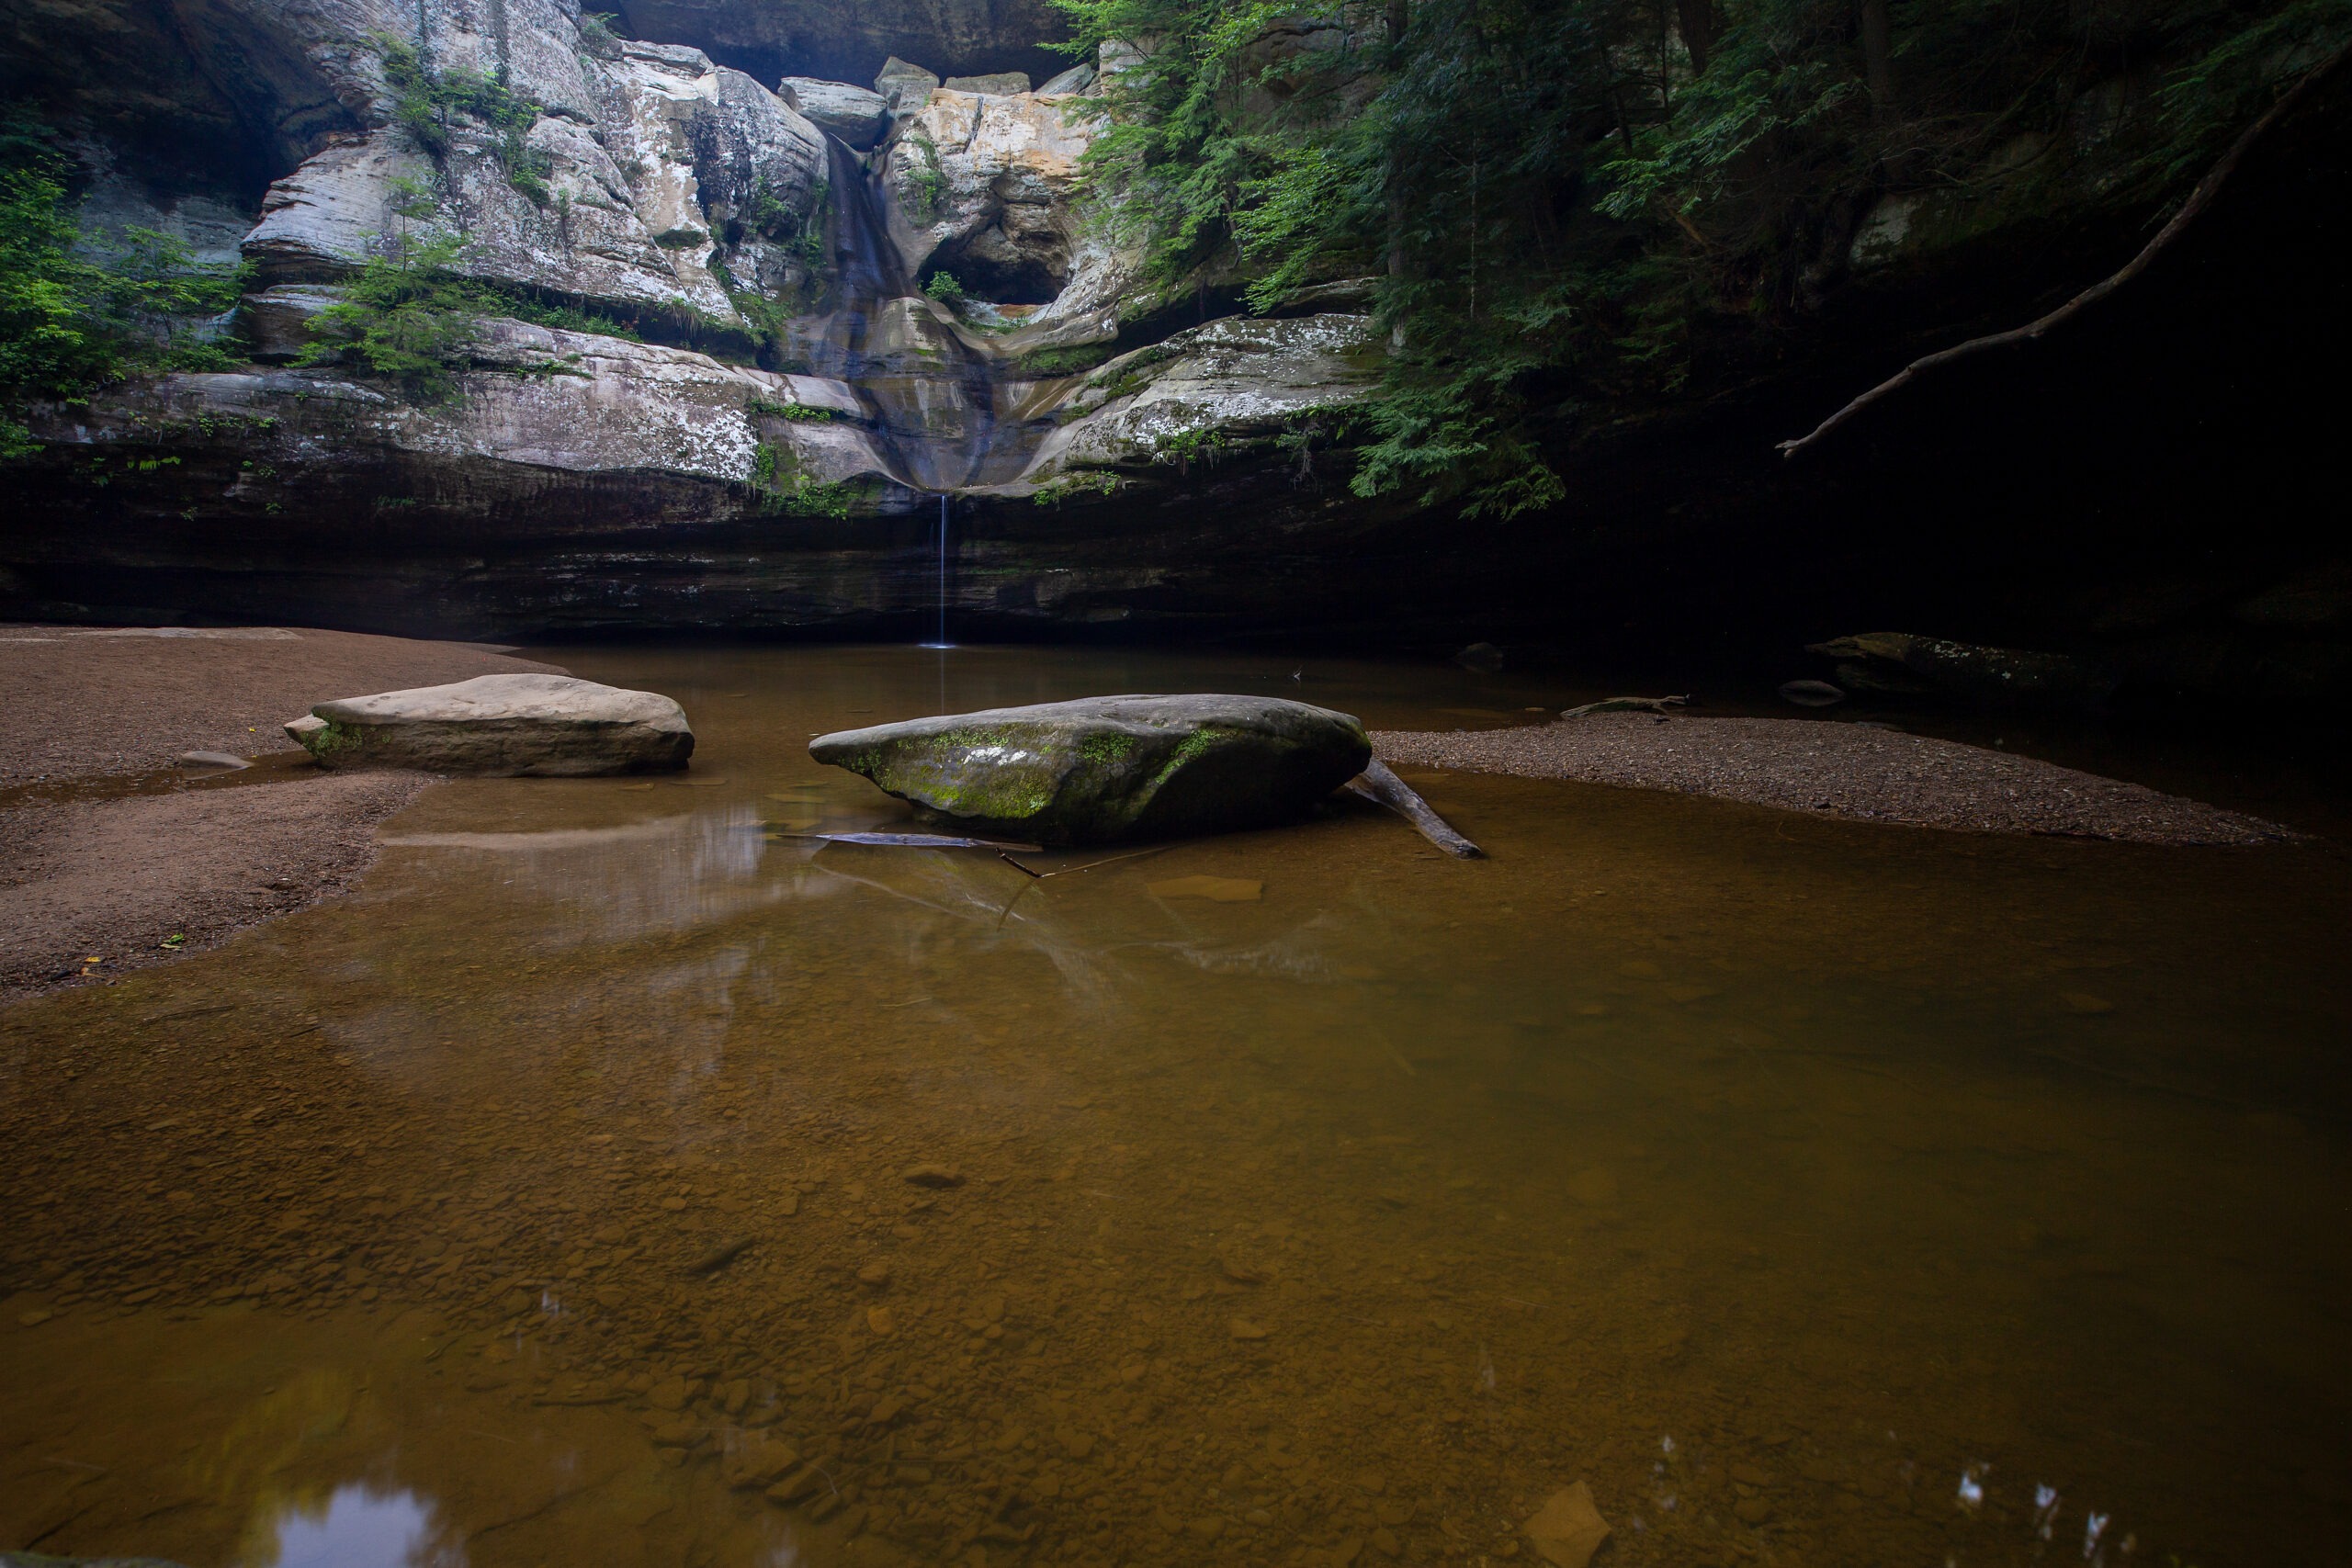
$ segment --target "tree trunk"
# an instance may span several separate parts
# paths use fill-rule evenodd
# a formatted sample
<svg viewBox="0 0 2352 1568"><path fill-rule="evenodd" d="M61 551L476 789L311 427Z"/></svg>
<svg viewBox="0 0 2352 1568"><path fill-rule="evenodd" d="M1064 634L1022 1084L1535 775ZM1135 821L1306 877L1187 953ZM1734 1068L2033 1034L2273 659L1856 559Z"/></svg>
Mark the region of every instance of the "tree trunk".
<svg viewBox="0 0 2352 1568"><path fill-rule="evenodd" d="M1895 107L1895 94L1892 58L1892 31L1888 0L1860 0L1860 34L1864 55L1867 83L1875 116L1883 120L1893 118Z"/></svg>
<svg viewBox="0 0 2352 1568"><path fill-rule="evenodd" d="M1712 54L1716 23L1713 0L1677 0L1678 28L1694 74L1703 73Z"/></svg>

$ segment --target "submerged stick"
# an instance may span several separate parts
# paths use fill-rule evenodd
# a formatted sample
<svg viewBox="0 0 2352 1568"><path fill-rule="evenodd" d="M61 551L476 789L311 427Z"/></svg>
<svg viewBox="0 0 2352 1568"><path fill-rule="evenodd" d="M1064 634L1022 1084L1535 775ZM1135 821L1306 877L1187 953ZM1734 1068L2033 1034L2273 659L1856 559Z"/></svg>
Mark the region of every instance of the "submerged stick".
<svg viewBox="0 0 2352 1568"><path fill-rule="evenodd" d="M1361 775L1349 781L1346 787L1397 813L1410 822L1429 841L1457 858L1482 858L1483 852L1475 843L1459 834L1384 762L1375 758L1370 761Z"/></svg>
<svg viewBox="0 0 2352 1568"><path fill-rule="evenodd" d="M1616 697L1589 704L1563 711L1559 716L1564 720L1597 713L1640 711L1668 717L1668 708L1688 705L1692 701L1689 694L1651 698L1634 696Z"/></svg>
<svg viewBox="0 0 2352 1568"><path fill-rule="evenodd" d="M881 847L948 848L987 849L1000 852L1043 852L1040 845L960 836L871 832L827 833L777 832L772 836Z"/></svg>

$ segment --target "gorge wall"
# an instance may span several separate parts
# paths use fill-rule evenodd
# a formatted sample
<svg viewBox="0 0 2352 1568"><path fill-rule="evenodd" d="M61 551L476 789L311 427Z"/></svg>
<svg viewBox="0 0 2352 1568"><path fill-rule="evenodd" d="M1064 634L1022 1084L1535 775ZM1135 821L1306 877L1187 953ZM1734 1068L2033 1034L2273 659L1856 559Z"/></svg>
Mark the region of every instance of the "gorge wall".
<svg viewBox="0 0 2352 1568"><path fill-rule="evenodd" d="M2310 542L2297 497L2322 415L2289 389L2339 348L2344 319L2312 261L2341 241L2345 104L2332 96L2258 158L2195 238L2080 333L1923 390L1796 465L1771 448L1911 354L2030 314L2127 257L2143 235L2123 221L2065 227L1989 176L1972 197L1891 198L1863 219L1803 351L1684 406L1577 425L1563 506L1505 525L1467 521L1413 494L1359 499L1330 429L1378 384L1385 344L1361 284L1333 278L1254 316L1213 279L1158 288L1080 201L1080 158L1102 123L1098 77L1037 51L1052 18L1013 7L676 0L622 8L619 37L559 0L332 0L299 9L252 0L103 0L66 13L15 7L1 60L8 90L73 130L94 222L153 224L254 268L236 325L252 362L235 372L161 376L39 412L40 454L8 465L17 520L0 539L0 615L89 619L244 618L504 637L671 631L895 637L930 619L938 497L949 497L953 615L960 636L1270 636L1442 650L1476 637L1637 664L1736 662L1841 632L1896 625L1982 640L2120 651L2155 689L2329 697L2352 671L2352 590L2337 547ZM444 232L464 240L452 267L516 304L486 319L449 394L420 397L348 363L297 366L311 321L388 245ZM448 83L499 82L526 111L502 125L466 109ZM945 273L972 297L955 306L924 287Z"/></svg>

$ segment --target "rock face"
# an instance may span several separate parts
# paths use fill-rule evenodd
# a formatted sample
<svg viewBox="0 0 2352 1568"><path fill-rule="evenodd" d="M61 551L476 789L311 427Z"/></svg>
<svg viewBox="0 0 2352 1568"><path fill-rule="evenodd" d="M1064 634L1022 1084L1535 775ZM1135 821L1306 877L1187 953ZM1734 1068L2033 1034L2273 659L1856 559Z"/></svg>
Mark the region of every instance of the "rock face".
<svg viewBox="0 0 2352 1568"><path fill-rule="evenodd" d="M694 748L694 736L677 702L658 694L624 690L568 677L535 673L484 676L456 683L326 702L285 728L322 767L394 767L482 776L582 776L684 768Z"/></svg>
<svg viewBox="0 0 2352 1568"><path fill-rule="evenodd" d="M953 272L970 292L993 300L1043 304L1055 301L1071 275L1082 227L1071 205L1082 157L1101 122L1101 105L1083 97L1031 96L1023 90L937 88L894 131L879 173L891 199L890 233L910 276L935 267ZM1062 312L1084 309L1091 300L1072 300Z"/></svg>
<svg viewBox="0 0 2352 1568"><path fill-rule="evenodd" d="M778 96L820 129L838 137L854 150L871 149L888 121L888 105L880 94L849 85L809 78L787 76L779 83Z"/></svg>
<svg viewBox="0 0 2352 1568"><path fill-rule="evenodd" d="M818 377L780 375L724 364L697 352L492 318L481 323L472 351L476 368L460 376L454 396L424 403L332 371L270 370L170 376L130 389L59 432L103 441L112 433L225 430L240 433L276 473L391 457L430 465L496 465L577 473L672 477L752 487L750 503L788 506L793 484L863 481L883 487L884 463L856 422L861 407L850 388ZM395 492L382 500L414 506Z"/></svg>
<svg viewBox="0 0 2352 1568"><path fill-rule="evenodd" d="M1114 696L941 716L822 736L809 745L815 759L858 773L935 818L1059 846L1249 829L1295 820L1368 763L1371 747L1360 722L1350 716L1295 702L1233 695Z"/></svg>
<svg viewBox="0 0 2352 1568"><path fill-rule="evenodd" d="M1064 395L1056 411L1057 426L1042 442L1019 483L1034 493L1112 492L1129 481L1145 482L1305 434L1377 388L1385 351L1370 317L1335 314L1284 320L1230 318L1176 333L1162 343L1109 361Z"/></svg>
<svg viewBox="0 0 2352 1568"><path fill-rule="evenodd" d="M437 17L418 56L438 83L514 63L514 92L537 108L511 132L460 112L442 115L435 146L401 117L402 94L379 50L335 55L368 129L328 145L271 187L243 248L266 282L333 282L380 252L389 235L447 231L465 237L455 270L488 281L642 311L663 311L741 329L729 284L793 288L808 271L789 243L812 221L827 175L821 131L744 73L716 66L697 50L621 40L592 53L574 19L549 0L513 0L490 35L468 31L465 16ZM402 40L416 33L413 13L354 4L353 37ZM297 12L284 25L300 34Z"/></svg>
<svg viewBox="0 0 2352 1568"><path fill-rule="evenodd" d="M888 55L901 54L960 73L1024 71L1048 73L1059 68L1061 60L1044 46L1066 33L1066 17L1047 0L621 0L620 10L628 30L639 36L687 42L724 54L845 81L867 81Z"/></svg>
<svg viewBox="0 0 2352 1568"><path fill-rule="evenodd" d="M1849 690L1893 697L1939 697L1979 705L2088 709L2103 705L2120 684L2118 674L2095 662L2061 655L1985 647L1902 633L1878 633L1846 637L1809 646L1809 651L1837 660L1838 679Z"/></svg>

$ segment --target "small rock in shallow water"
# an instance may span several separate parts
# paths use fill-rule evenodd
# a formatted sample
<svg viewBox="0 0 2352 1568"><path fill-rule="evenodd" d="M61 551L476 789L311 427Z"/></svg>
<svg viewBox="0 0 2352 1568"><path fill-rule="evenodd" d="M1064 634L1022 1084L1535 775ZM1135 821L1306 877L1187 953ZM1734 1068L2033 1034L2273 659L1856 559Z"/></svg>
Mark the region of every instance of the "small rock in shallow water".
<svg viewBox="0 0 2352 1568"><path fill-rule="evenodd" d="M176 764L186 771L236 771L249 769L252 764L248 760L223 752L208 750L197 750L181 754L176 760Z"/></svg>
<svg viewBox="0 0 2352 1568"><path fill-rule="evenodd" d="M1228 1325L1229 1337L1236 1340L1250 1341L1264 1340L1270 1337L1271 1330L1248 1319L1237 1316L1230 1319Z"/></svg>
<svg viewBox="0 0 2352 1568"><path fill-rule="evenodd" d="M1845 701L1848 695L1843 690L1826 682L1806 679L1787 682L1778 688L1778 694L1782 700L1796 705L1818 708L1835 705Z"/></svg>
<svg viewBox="0 0 2352 1568"><path fill-rule="evenodd" d="M1503 649L1489 642L1480 641L1464 648L1453 656L1453 662L1464 668L1481 672L1492 672L1499 671L1504 666L1505 657Z"/></svg>
<svg viewBox="0 0 2352 1568"><path fill-rule="evenodd" d="M1611 1171L1604 1168L1595 1168L1582 1172L1571 1179L1566 1185L1570 1196L1584 1203L1599 1205L1615 1201L1619 1191L1617 1179Z"/></svg>
<svg viewBox="0 0 2352 1568"><path fill-rule="evenodd" d="M1555 1568L1584 1568L1611 1530L1599 1512L1588 1483L1580 1481L1550 1495L1541 1510L1524 1525L1525 1532L1540 1554Z"/></svg>

